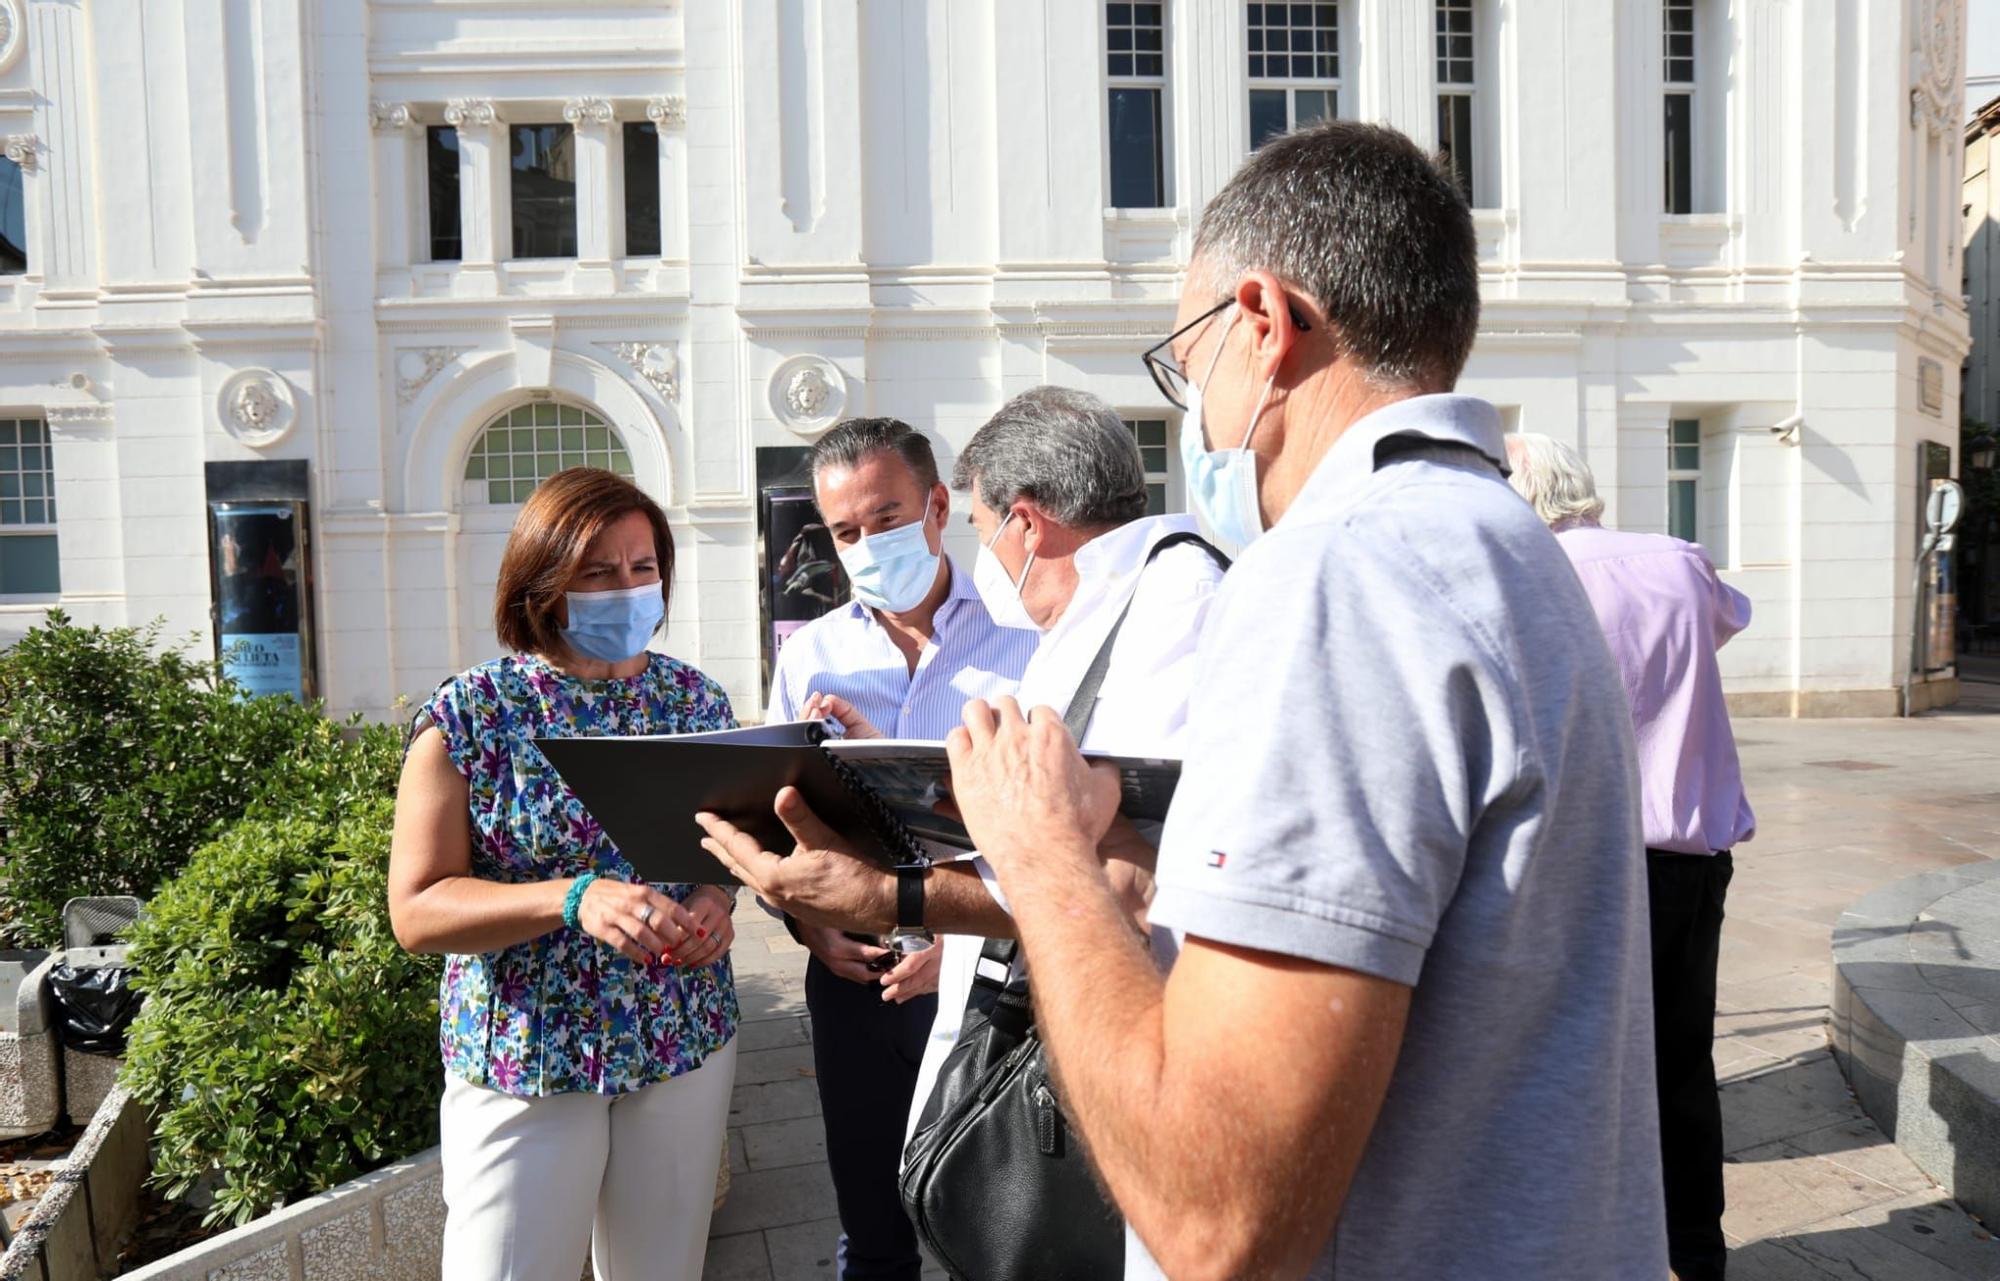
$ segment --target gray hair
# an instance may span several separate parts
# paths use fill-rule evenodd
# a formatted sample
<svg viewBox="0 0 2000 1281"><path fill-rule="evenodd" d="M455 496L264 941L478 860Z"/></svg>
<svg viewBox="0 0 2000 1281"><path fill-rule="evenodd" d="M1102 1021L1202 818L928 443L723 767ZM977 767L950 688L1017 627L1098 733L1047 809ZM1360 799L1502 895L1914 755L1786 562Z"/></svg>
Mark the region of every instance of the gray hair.
<svg viewBox="0 0 2000 1281"><path fill-rule="evenodd" d="M1369 382L1383 389L1449 390L1456 382L1476 338L1480 303L1476 236L1465 198L1443 168L1402 134L1383 126L1336 119L1289 133L1264 145L1206 206L1192 251L1199 277L1222 300L1247 271L1267 270L1314 300L1328 318L1340 351L1363 367Z"/></svg>
<svg viewBox="0 0 2000 1281"><path fill-rule="evenodd" d="M893 418L849 418L839 423L813 444L810 455L811 475L816 483L823 471L834 468L853 468L868 456L880 452L893 453L908 466L921 488L928 493L940 480L933 450L928 440L909 424Z"/></svg>
<svg viewBox="0 0 2000 1281"><path fill-rule="evenodd" d="M1094 394L1053 386L1039 386L1013 397L979 430L955 460L953 487L974 492L987 509L1003 511L1020 497L1034 501L1059 524L1081 530L1121 525L1144 515L1147 507L1145 475L1137 443L1116 410Z"/></svg>
<svg viewBox="0 0 2000 1281"><path fill-rule="evenodd" d="M1592 470L1573 447L1540 433L1511 433L1504 438L1511 471L1509 483L1552 529L1580 523L1597 524L1606 506L1597 496Z"/></svg>

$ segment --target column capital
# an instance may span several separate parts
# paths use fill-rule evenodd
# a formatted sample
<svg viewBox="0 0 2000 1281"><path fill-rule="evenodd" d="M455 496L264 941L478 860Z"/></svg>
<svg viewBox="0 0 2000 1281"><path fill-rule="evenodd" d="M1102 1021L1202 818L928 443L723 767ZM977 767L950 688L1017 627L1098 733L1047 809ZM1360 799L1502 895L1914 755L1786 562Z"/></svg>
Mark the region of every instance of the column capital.
<svg viewBox="0 0 2000 1281"><path fill-rule="evenodd" d="M614 114L612 104L604 98L586 96L570 99L563 108L564 119L572 125L592 124L602 126L611 124Z"/></svg>
<svg viewBox="0 0 2000 1281"><path fill-rule="evenodd" d="M679 95L654 96L649 100L646 110L647 117L659 127L680 127L686 123L686 101L684 96Z"/></svg>
<svg viewBox="0 0 2000 1281"><path fill-rule="evenodd" d="M412 105L406 102L387 102L373 98L369 104L368 111L371 128L379 132L386 132L411 129L418 125Z"/></svg>
<svg viewBox="0 0 2000 1281"><path fill-rule="evenodd" d="M477 129L494 129L504 123L499 110L493 100L481 98L455 98L447 103L444 114L447 123L462 131Z"/></svg>
<svg viewBox="0 0 2000 1281"><path fill-rule="evenodd" d="M41 144L37 135L30 133L8 135L0 140L0 146L4 146L4 156L24 170L32 172L38 167Z"/></svg>

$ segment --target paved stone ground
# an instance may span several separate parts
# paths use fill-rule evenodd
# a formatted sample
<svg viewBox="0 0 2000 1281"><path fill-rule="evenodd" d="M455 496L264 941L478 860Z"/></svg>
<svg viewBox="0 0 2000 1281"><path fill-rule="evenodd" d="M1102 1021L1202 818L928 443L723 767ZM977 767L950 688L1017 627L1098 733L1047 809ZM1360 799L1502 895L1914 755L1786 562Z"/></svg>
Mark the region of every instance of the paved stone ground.
<svg viewBox="0 0 2000 1281"><path fill-rule="evenodd" d="M1737 851L1721 963L1717 1057L1727 1129L1727 1215L1732 1281L1944 1281L1948 1278L2000 1279L2000 1242L1954 1205L1861 1114L1828 1052L1826 1034L1831 926L1844 908L1874 888L1920 871L2000 856L2000 716L2000 685L1967 685L1966 710L1907 721L1742 721L1737 727L1761 832ZM803 999L804 954L777 925L747 906L738 916L737 972L745 1019L731 1127L732 1191L713 1228L706 1281L785 1281L832 1276L838 1220L827 1170Z"/></svg>

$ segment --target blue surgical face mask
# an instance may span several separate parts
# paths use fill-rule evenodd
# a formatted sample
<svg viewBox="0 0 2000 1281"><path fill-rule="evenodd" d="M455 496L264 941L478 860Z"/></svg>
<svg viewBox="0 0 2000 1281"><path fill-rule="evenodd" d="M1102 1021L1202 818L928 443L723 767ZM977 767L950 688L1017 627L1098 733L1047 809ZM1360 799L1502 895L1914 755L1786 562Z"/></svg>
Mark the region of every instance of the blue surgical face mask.
<svg viewBox="0 0 2000 1281"><path fill-rule="evenodd" d="M563 641L575 654L610 663L624 662L641 654L664 619L665 603L659 582L626 589L566 593L569 622L559 630Z"/></svg>
<svg viewBox="0 0 2000 1281"><path fill-rule="evenodd" d="M1275 373L1267 382L1238 447L1210 450L1205 436L1201 385L1189 380L1180 443L1189 497L1199 513L1218 537L1242 549L1265 531L1258 492L1256 457L1248 445L1274 387ZM1233 308L1202 382L1211 377L1240 311Z"/></svg>
<svg viewBox="0 0 2000 1281"><path fill-rule="evenodd" d="M1028 610L1022 597L1022 591L1035 559L1033 552L1029 554L1018 579L1011 577L992 548L1014 515L1011 511L995 529L994 535L981 546L976 560L973 578L975 588L991 619L996 625L1007 628L1040 631L1040 627Z"/></svg>
<svg viewBox="0 0 2000 1281"><path fill-rule="evenodd" d="M930 504L927 500L923 516L918 521L883 532L860 537L855 544L839 549L839 557L852 585L854 597L865 606L893 613L908 611L922 602L936 582L941 556L930 549L926 533Z"/></svg>

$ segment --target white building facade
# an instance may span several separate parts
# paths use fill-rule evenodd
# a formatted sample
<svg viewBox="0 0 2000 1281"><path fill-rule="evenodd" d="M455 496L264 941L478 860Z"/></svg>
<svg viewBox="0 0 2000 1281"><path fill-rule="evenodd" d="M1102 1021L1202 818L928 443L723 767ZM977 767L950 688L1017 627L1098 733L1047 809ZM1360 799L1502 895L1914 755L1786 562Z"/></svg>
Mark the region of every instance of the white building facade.
<svg viewBox="0 0 2000 1281"><path fill-rule="evenodd" d="M1576 441L1598 473L1615 524L1697 537L1757 606L1757 623L1723 655L1738 709L1773 714L1893 714L1912 647L1912 559L1925 474L1951 474L1967 328L1958 263L1964 0L1340 0L1336 3L1056 0L0 0L0 645L58 606L78 620L215 634L211 506L227 464L287 462L308 514L312 668L332 710L375 714L496 652L489 601L505 533L535 478L576 461L624 468L667 507L678 538L678 579L664 646L721 679L747 714L763 703L758 451L803 446L843 414L893 414L931 431L946 459L1008 395L1046 381L1095 390L1131 416L1166 507L1181 506L1172 415L1138 358L1168 331L1197 213L1266 132L1327 114L1388 122L1449 156L1476 206L1486 300L1481 338L1461 387L1501 404L1510 425ZM1949 669L1916 687L1924 705L1950 695Z"/></svg>

